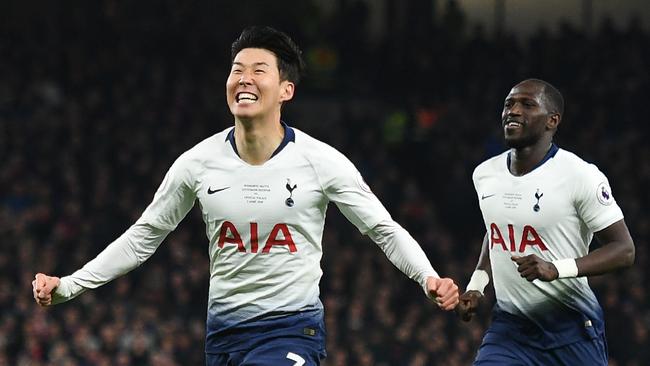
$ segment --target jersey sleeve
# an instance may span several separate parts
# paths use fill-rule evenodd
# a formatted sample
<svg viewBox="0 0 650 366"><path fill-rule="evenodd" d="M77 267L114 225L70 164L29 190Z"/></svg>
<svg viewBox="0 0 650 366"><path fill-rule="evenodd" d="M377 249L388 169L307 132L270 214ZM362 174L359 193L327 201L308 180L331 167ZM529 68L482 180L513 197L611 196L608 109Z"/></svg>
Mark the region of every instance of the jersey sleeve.
<svg viewBox="0 0 650 366"><path fill-rule="evenodd" d="M425 253L415 239L402 227L394 221L384 206L370 189L355 166L342 154L334 150L331 156L336 160L328 167L322 167L319 175L323 182L325 192L329 200L334 202L345 217L358 228L360 232L370 237L382 250L391 262L402 272L419 284L427 295L426 283L427 277L439 278L438 274L433 268Z"/></svg>
<svg viewBox="0 0 650 366"><path fill-rule="evenodd" d="M575 205L579 216L591 231L596 232L601 230L622 219L623 215L622 211L615 201L608 181L604 174L595 166L590 164L577 177L575 191Z"/></svg>
<svg viewBox="0 0 650 366"><path fill-rule="evenodd" d="M381 222L368 232L368 236L379 246L391 262L396 267L410 278L420 284L427 296L429 296L426 284L427 277L439 278L438 274L433 268L426 255L420 246L407 230L394 221L390 220Z"/></svg>
<svg viewBox="0 0 650 366"><path fill-rule="evenodd" d="M184 154L175 161L165 176L152 201L142 214L141 221L163 230L174 230L193 206L196 199L196 194L194 190L194 181L192 173L191 160Z"/></svg>
<svg viewBox="0 0 650 366"><path fill-rule="evenodd" d="M122 235L110 244L94 259L72 274L61 278L60 284L53 295L53 304L64 302L74 298L87 290L96 288L136 268L150 257L169 233L169 231L159 229L139 221L133 225Z"/></svg>
<svg viewBox="0 0 650 366"><path fill-rule="evenodd" d="M370 189L357 169L344 155L332 149L323 153L324 159L318 159L323 163L318 166L317 172L327 198L336 204L342 214L364 234L374 227L380 222L386 220L392 220L389 213Z"/></svg>

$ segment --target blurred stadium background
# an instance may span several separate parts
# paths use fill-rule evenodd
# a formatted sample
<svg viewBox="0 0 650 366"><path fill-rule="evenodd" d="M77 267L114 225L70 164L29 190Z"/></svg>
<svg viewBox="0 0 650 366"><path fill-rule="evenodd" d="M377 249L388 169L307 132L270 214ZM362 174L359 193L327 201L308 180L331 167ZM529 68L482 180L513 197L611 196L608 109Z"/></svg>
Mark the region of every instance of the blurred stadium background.
<svg viewBox="0 0 650 366"><path fill-rule="evenodd" d="M80 267L134 222L151 199L167 168L181 152L233 123L223 97L231 43L246 24L268 24L290 33L303 49L310 67L294 101L285 109L285 121L338 148L353 160L396 219L418 239L439 272L457 279L463 289L476 263L484 230L471 181L472 169L482 160L503 150L498 122L503 99L513 84L529 76L549 80L563 92L568 105L557 138L560 145L595 163L608 175L637 245L637 263L629 271L590 279L606 312L611 365L650 365L650 300L648 296L650 213L650 152L647 101L650 91L650 6L646 1L550 0L315 1L191 1L131 2L111 0L58 2L3 0L0 6L0 365L202 365L208 274L207 242L198 210L194 209L151 259L129 275L64 305L42 310L33 303L30 283L36 271L64 275ZM468 325L428 304L417 285L398 273L369 239L363 237L333 208L329 213L324 242L322 298L326 307L329 357L324 365L470 365L489 318L490 305Z"/></svg>

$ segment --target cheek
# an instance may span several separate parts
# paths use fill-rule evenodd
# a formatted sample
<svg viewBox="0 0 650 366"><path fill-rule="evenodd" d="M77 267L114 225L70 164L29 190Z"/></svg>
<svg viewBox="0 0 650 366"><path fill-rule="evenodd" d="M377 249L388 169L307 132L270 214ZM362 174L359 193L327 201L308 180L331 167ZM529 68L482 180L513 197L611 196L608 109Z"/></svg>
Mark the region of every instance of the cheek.
<svg viewBox="0 0 650 366"><path fill-rule="evenodd" d="M237 82L232 80L228 79L225 86L226 96L228 100L230 100L234 98L234 95L233 95L237 86Z"/></svg>
<svg viewBox="0 0 650 366"><path fill-rule="evenodd" d="M230 91L233 90L236 84L232 78L228 78L225 85L226 87L226 91Z"/></svg>

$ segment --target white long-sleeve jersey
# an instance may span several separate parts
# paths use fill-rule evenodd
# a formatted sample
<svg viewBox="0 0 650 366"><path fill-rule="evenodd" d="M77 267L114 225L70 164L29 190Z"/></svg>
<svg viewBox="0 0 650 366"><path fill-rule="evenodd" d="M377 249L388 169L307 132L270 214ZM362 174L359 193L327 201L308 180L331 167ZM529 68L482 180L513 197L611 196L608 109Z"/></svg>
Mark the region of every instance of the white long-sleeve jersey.
<svg viewBox="0 0 650 366"><path fill-rule="evenodd" d="M482 163L474 170L473 179L489 240L489 253L498 310L526 319L535 325L539 337L523 340L542 347L552 347L572 342L585 332L604 332L602 310L585 277L560 279L549 282L536 280L531 283L520 276L516 265L511 259L512 255L523 256L534 254L547 261L569 258L579 258L588 254L593 234L622 219L623 215L612 194L607 178L595 165L587 163L574 154L553 145L542 164L532 171L522 176L513 176L508 169L509 152L505 152Z"/></svg>
<svg viewBox="0 0 650 366"><path fill-rule="evenodd" d="M234 128L230 128L208 138L180 156L167 173L153 200L136 223L95 258L70 276L63 277L55 295L55 302L67 301L88 289L95 288L135 268L151 256L169 232L175 229L197 200L201 209L209 244L207 248L210 258L210 278L208 312L208 328L224 329L272 314L291 313L321 309L318 285L321 277L322 237L326 211L329 201L334 202L347 219L376 242L395 266L425 289L427 276L438 277L421 248L408 232L396 223L365 183L355 166L340 152L298 130L285 125L285 138L273 157L263 165L255 166L248 164L238 156L234 142Z"/></svg>

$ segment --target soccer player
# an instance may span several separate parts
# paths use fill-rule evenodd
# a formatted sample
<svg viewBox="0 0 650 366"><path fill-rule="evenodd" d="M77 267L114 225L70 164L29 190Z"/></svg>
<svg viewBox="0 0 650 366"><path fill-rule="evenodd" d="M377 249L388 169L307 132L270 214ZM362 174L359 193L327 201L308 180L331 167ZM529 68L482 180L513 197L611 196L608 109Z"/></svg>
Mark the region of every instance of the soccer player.
<svg viewBox="0 0 650 366"><path fill-rule="evenodd" d="M137 267L152 255L162 241L179 223L198 200L209 240L210 278L205 352L207 365L318 365L325 354L323 305L319 299L318 283L321 277L322 238L326 209L330 201L335 203L348 220L377 244L395 266L422 286L424 292L444 310L453 310L458 302L458 288L451 279L439 277L417 242L390 215L366 184L353 164L342 153L281 121L281 106L292 99L304 65L299 48L286 34L268 27L249 27L233 42L231 51L232 67L226 82L227 103L234 118L234 126L204 140L180 156L172 165L150 204L136 223L85 266L71 275L59 278L39 273L33 283L34 296L38 304L45 306L69 300L89 289L96 288Z"/></svg>
<svg viewBox="0 0 650 366"><path fill-rule="evenodd" d="M587 276L602 274L630 266L634 263L635 249L621 210L614 199L607 178L597 168L553 143L553 137L561 120L564 106L563 98L556 88L542 80L528 79L514 86L506 97L502 114L502 127L509 150L480 164L473 173L473 180L487 231L478 263L457 309L463 320L471 320L489 281L488 268L491 264L496 299L492 322L484 337L475 360L475 365L607 365L608 359L602 310L587 281ZM602 246L590 252L588 247L594 235Z"/></svg>

